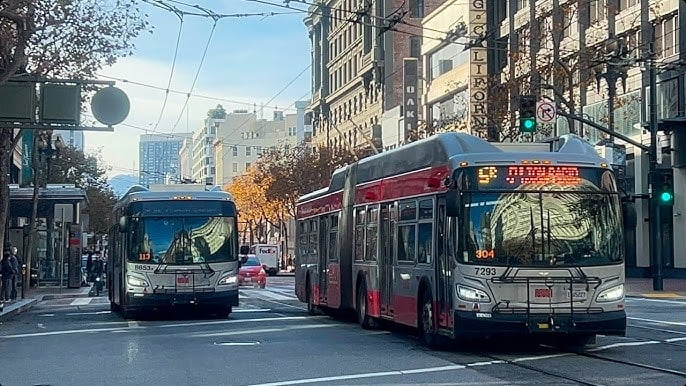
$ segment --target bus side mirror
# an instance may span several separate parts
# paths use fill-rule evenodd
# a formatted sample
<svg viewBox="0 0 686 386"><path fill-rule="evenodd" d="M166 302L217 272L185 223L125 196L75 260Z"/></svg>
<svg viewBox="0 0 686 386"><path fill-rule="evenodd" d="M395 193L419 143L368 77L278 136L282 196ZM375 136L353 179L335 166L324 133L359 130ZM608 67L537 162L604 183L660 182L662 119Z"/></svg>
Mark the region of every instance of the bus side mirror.
<svg viewBox="0 0 686 386"><path fill-rule="evenodd" d="M249 246L242 246L241 245L239 254L244 255L245 255L249 254L250 250Z"/></svg>
<svg viewBox="0 0 686 386"><path fill-rule="evenodd" d="M120 233L124 233L127 232L128 224L127 218L126 216L122 216L119 220L119 231Z"/></svg>
<svg viewBox="0 0 686 386"><path fill-rule="evenodd" d="M462 196L457 189L449 189L446 194L446 213L447 217L456 217L460 214L460 209L462 206Z"/></svg>

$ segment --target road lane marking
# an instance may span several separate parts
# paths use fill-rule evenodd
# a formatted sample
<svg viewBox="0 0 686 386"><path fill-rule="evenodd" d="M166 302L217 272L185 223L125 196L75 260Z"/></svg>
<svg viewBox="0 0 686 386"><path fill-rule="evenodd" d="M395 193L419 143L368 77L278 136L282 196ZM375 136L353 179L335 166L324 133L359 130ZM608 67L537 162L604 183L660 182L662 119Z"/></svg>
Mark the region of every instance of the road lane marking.
<svg viewBox="0 0 686 386"><path fill-rule="evenodd" d="M561 354L557 354L543 355L537 356L527 357L512 359L511 362L521 362L539 360L549 359L567 356L573 355L569 353L559 353Z"/></svg>
<svg viewBox="0 0 686 386"><path fill-rule="evenodd" d="M665 321L652 319L633 317L627 317L627 319L632 320L644 321L647 322L659 324L673 325L680 326L686 326L686 322L679 322Z"/></svg>
<svg viewBox="0 0 686 386"><path fill-rule="evenodd" d="M289 316L285 317L270 317L262 318L240 319L225 320L188 323L168 324L156 326L151 326L154 327L164 328L183 327L188 327L208 325L213 325L232 324L237 323L260 322L278 321L295 320L303 320L305 319L318 318L310 316ZM317 317L319 318L324 318L322 317Z"/></svg>
<svg viewBox="0 0 686 386"><path fill-rule="evenodd" d="M651 330L660 332L669 333L675 334L686 335L686 331L680 331L664 329L652 327L637 325L632 324L628 324L629 327L636 328Z"/></svg>
<svg viewBox="0 0 686 386"><path fill-rule="evenodd" d="M78 298L72 301L70 304L72 306L89 305L94 298L90 297L88 298Z"/></svg>
<svg viewBox="0 0 686 386"><path fill-rule="evenodd" d="M686 337L682 337L678 338L674 338L666 339L665 342L670 343L681 341L686 341Z"/></svg>
<svg viewBox="0 0 686 386"><path fill-rule="evenodd" d="M273 300L279 300L283 301L290 300L296 300L296 298L294 297L287 296L274 292L269 291L265 291L263 292L258 292L254 293L254 295L261 299L266 297L267 298Z"/></svg>
<svg viewBox="0 0 686 386"><path fill-rule="evenodd" d="M615 343L597 347L586 350L592 352L600 351L613 348L621 347L642 346L644 345L659 344L663 342L651 340L653 341L626 342Z"/></svg>
<svg viewBox="0 0 686 386"><path fill-rule="evenodd" d="M506 362L502 360L496 360L492 361L488 361L471 363L470 363L465 366L470 367L487 366L495 364L502 364Z"/></svg>
<svg viewBox="0 0 686 386"><path fill-rule="evenodd" d="M260 342L214 342L214 345L223 346L251 346L260 345Z"/></svg>
<svg viewBox="0 0 686 386"><path fill-rule="evenodd" d="M260 299L262 300L270 303L277 304L281 306L283 306L300 310L304 311L308 311L307 310L305 307L301 307L295 306L277 301L266 299Z"/></svg>
<svg viewBox="0 0 686 386"><path fill-rule="evenodd" d="M73 316L92 315L96 315L109 314L112 312L108 310L106 311L86 312L67 313L66 315L69 316Z"/></svg>
<svg viewBox="0 0 686 386"><path fill-rule="evenodd" d="M9 335L0 335L0 339L24 338L33 337L87 333L102 332L123 332L130 331L134 329L150 329L159 328L182 327L189 327L207 325L219 325L224 324L247 323L268 322L275 321L298 320L325 318L323 317L300 316L298 317L277 317L257 318L207 322L189 323L172 324L156 326L139 326L136 321L127 322L130 327L110 328L76 329L72 330L64 330L35 333L29 333Z"/></svg>
<svg viewBox="0 0 686 386"><path fill-rule="evenodd" d="M261 308L263 309L256 308L254 309L246 308L244 309L234 309L233 308L232 313L243 313L262 312L270 312L271 310L272 309Z"/></svg>
<svg viewBox="0 0 686 386"><path fill-rule="evenodd" d="M302 379L296 380L275 382L271 383L257 384L250 386L282 386L324 382L337 381L359 379L379 377L393 376L413 374L419 374L446 371L451 371L465 369L466 365L451 365L447 366L424 368L417 369L399 370L353 374L336 376Z"/></svg>
<svg viewBox="0 0 686 386"><path fill-rule="evenodd" d="M214 337L234 336L239 335L260 334L289 331L298 330L311 329L326 328L339 327L343 324L310 324L308 325L303 325L287 327L271 328L258 329L237 331L219 332L209 333L202 333L190 334L191 337L201 338Z"/></svg>
<svg viewBox="0 0 686 386"><path fill-rule="evenodd" d="M50 336L57 335L62 335L83 333L106 332L110 332L118 330L122 330L122 328L95 328L93 329L86 329L64 330L47 332L19 334L0 336L0 339L23 338L30 337Z"/></svg>

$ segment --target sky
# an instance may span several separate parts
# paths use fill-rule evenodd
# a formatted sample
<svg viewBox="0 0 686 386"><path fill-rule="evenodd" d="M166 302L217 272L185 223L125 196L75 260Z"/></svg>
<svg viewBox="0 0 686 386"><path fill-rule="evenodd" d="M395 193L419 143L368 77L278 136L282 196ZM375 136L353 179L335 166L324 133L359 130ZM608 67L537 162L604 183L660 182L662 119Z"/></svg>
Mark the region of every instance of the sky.
<svg viewBox="0 0 686 386"><path fill-rule="evenodd" d="M228 112L238 108L252 110L256 103L259 115L260 106L271 99L310 64L310 46L307 29L302 21L306 13L291 11L280 7L243 0L194 0L187 3L197 4L220 14L252 13L263 12L290 13L265 17L259 16L222 19L218 21L192 94L247 103L241 104L193 96L189 100L187 109L183 112L183 106L196 74L213 25L212 19L195 16L185 16L170 88L183 94L170 93L165 107L162 111L166 88L170 77L179 28L179 18L174 14L145 3L141 5L141 10L148 14L153 33L142 33L134 42L136 47L133 55L119 60L115 65L101 69L98 73L101 80L123 79L163 88L159 90L119 81L114 86L123 89L132 104L127 120L115 126L115 132L85 132L86 152L99 154L112 169L108 174L138 174L138 139L141 134L157 132L170 133L191 132L202 126L207 111L220 103ZM310 74L308 69L264 110L264 118L271 119L273 107L286 108L297 100L309 100ZM283 4L282 0L268 0L275 4ZM187 11L199 12L190 8L180 8ZM306 9L302 4L294 6Z"/></svg>

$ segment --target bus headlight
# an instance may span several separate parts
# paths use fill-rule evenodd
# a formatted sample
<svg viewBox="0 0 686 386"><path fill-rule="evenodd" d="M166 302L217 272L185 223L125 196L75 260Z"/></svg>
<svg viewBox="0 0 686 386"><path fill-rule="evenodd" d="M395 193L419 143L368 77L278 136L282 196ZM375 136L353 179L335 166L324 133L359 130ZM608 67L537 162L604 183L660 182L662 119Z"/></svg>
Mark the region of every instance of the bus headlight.
<svg viewBox="0 0 686 386"><path fill-rule="evenodd" d="M622 284L603 291L598 295L597 300L599 302L606 302L615 301L621 299L624 295L624 289Z"/></svg>
<svg viewBox="0 0 686 386"><path fill-rule="evenodd" d="M237 276L233 274L228 274L219 279L218 284L219 285L226 285L235 284L237 281Z"/></svg>
<svg viewBox="0 0 686 386"><path fill-rule="evenodd" d="M127 275L127 284L133 287L147 287L149 286L148 282L144 279L139 278L139 277Z"/></svg>
<svg viewBox="0 0 686 386"><path fill-rule="evenodd" d="M484 291L473 288L460 285L457 285L457 290L458 296L461 300L472 302L487 303L491 301L489 295Z"/></svg>

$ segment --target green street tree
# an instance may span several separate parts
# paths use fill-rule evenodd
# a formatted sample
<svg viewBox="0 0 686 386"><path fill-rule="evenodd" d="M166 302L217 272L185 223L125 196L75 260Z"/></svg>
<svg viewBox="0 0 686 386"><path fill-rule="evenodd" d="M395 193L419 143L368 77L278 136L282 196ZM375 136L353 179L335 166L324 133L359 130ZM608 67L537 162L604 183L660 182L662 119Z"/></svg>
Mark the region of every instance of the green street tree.
<svg viewBox="0 0 686 386"><path fill-rule="evenodd" d="M108 171L99 157L92 154L85 154L80 150L70 147L64 147L53 161L47 183L54 183L73 184L85 190L88 201L88 205L86 211L89 215L90 230L98 234L105 234L111 224L112 209L117 199L110 186L107 182L106 173Z"/></svg>
<svg viewBox="0 0 686 386"><path fill-rule="evenodd" d="M149 29L146 17L138 7L139 0L119 0L115 2L102 2L94 0L2 0L0 4L0 86L18 73L26 73L37 76L61 78L92 78L99 69L106 65L114 64L118 58L131 55L134 48L133 39L143 31ZM10 128L0 128L0 247L3 246L9 200L8 176L11 154L21 136L21 132Z"/></svg>
<svg viewBox="0 0 686 386"><path fill-rule="evenodd" d="M227 115L227 113L223 106L219 103L216 107L216 108L208 110L207 117L211 119L225 119Z"/></svg>

